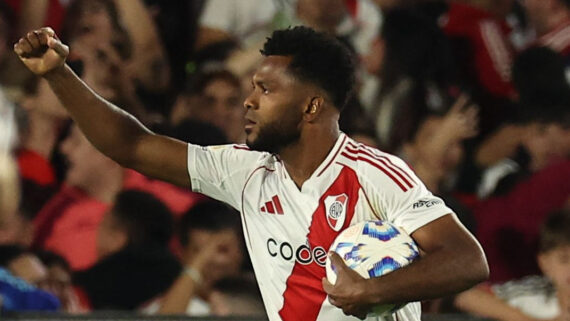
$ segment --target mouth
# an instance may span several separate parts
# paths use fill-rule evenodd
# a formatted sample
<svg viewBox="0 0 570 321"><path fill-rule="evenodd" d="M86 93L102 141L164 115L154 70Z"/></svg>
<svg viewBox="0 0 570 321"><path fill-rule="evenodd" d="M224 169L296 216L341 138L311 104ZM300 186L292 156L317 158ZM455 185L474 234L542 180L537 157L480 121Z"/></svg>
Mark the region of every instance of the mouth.
<svg viewBox="0 0 570 321"><path fill-rule="evenodd" d="M246 123L244 127L246 133L249 134L252 130L253 128L256 124L257 123L251 120L247 119L246 118Z"/></svg>

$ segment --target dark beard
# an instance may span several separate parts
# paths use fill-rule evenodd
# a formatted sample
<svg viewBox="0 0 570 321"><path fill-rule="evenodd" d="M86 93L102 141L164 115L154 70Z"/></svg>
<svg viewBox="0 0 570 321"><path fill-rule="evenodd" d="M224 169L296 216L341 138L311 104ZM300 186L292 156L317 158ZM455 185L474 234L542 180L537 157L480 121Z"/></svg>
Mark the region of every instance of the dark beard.
<svg viewBox="0 0 570 321"><path fill-rule="evenodd" d="M289 146L289 145L298 141L300 137L300 131L296 125L292 126L283 126L283 124L273 123L260 128L257 138L253 141L246 141L247 146L252 150L267 152L274 154L278 154L283 148Z"/></svg>

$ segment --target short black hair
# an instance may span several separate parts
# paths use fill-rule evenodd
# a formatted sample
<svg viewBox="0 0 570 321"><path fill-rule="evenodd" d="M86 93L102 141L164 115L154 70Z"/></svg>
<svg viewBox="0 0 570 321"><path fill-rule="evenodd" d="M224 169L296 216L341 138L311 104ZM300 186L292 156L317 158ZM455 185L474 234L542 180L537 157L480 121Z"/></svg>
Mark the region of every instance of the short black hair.
<svg viewBox="0 0 570 321"><path fill-rule="evenodd" d="M265 56L275 55L293 57L289 67L293 75L315 84L325 90L332 100L333 104L341 111L352 93L355 80L355 63L354 58L348 47L335 38L324 33L317 32L310 28L302 26L274 31L265 43L261 53Z"/></svg>
<svg viewBox="0 0 570 321"><path fill-rule="evenodd" d="M187 246L189 242L189 236L192 230L204 230L212 232L217 232L222 230L233 229L239 236L240 220L239 213L221 202L208 200L198 204L189 209L182 217L177 225L178 227L178 234L181 245Z"/></svg>
<svg viewBox="0 0 570 321"><path fill-rule="evenodd" d="M533 47L524 51L517 56L513 66L513 83L519 94L519 99L522 106L536 107L533 114L527 116L527 118L534 119L544 113L542 109L552 106L570 106L570 86L566 78L564 60L560 54L547 47ZM528 109L527 113L533 111Z"/></svg>
<svg viewBox="0 0 570 321"><path fill-rule="evenodd" d="M222 145L230 143L223 131L213 124L192 119L186 119L170 130L170 136L177 139L200 146Z"/></svg>
<svg viewBox="0 0 570 321"><path fill-rule="evenodd" d="M0 245L0 267L6 267L14 260L23 255L30 253L30 252L26 250L23 246L14 244L8 244L6 245Z"/></svg>
<svg viewBox="0 0 570 321"><path fill-rule="evenodd" d="M380 34L385 43L385 55L381 72L382 86L388 88L393 88L402 77L410 77L417 81L430 81L441 86L448 86L454 79L453 62L453 56L449 40L444 33L433 20L421 12L407 8L397 8L386 13Z"/></svg>
<svg viewBox="0 0 570 321"><path fill-rule="evenodd" d="M47 250L40 250L34 252L35 254L46 267L59 266L68 272L72 271L68 261L62 256L54 252Z"/></svg>
<svg viewBox="0 0 570 321"><path fill-rule="evenodd" d="M570 210L561 210L552 213L547 217L540 230L539 252L544 253L554 249L560 246L570 246Z"/></svg>
<svg viewBox="0 0 570 321"><path fill-rule="evenodd" d="M234 87L240 89L241 85L239 78L235 74L221 66L215 65L213 64L198 70L198 72L190 77L186 83L184 93L188 95L198 95L202 94L207 86L214 81L219 80L225 81Z"/></svg>
<svg viewBox="0 0 570 321"><path fill-rule="evenodd" d="M151 194L137 190L124 190L118 194L113 205L112 214L126 230L128 235L128 244L132 246L143 246L153 244L163 246L167 246L173 234L173 224L172 213L161 201Z"/></svg>

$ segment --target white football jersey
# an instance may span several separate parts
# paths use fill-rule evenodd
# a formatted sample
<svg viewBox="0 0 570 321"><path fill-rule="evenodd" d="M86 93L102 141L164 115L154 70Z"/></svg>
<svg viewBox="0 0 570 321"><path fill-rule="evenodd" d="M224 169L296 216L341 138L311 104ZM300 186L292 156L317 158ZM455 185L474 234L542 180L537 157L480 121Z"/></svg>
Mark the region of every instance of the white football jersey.
<svg viewBox="0 0 570 321"><path fill-rule="evenodd" d="M358 143L342 133L330 153L309 179L298 188L277 156L267 153L251 151L244 145L231 145L204 147L188 145L188 168L193 190L227 203L240 211L246 243L260 288L268 316L271 321L292 321L303 320L312 321L359 320L343 314L342 310L330 304L322 287L322 278L326 276L325 263L330 245L341 231L354 223L366 220L387 220L401 227L410 234L423 225L451 212L441 199L432 195L403 161L396 157ZM420 321L420 304L416 302L407 305L387 320ZM369 318L366 320L385 320L381 318Z"/></svg>

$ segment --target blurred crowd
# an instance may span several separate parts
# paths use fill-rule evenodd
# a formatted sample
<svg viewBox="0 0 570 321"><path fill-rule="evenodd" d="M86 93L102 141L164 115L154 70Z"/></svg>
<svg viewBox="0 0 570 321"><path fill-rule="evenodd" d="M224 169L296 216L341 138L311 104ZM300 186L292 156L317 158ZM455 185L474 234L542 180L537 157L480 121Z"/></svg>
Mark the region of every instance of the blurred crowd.
<svg viewBox="0 0 570 321"><path fill-rule="evenodd" d="M251 76L261 58L260 47L272 30L303 24L338 37L352 50L359 69L356 89L341 115L341 130L358 141L404 158L432 192L443 198L484 247L492 273L487 283L453 297L426 302L423 310L433 313L462 312L504 320L570 320L570 0L197 0L175 1L139 0L0 0L0 306L3 311L59 311L79 314L97 310L125 310L151 314L226 315L264 316L264 309L243 243L239 214L232 209L200 195L123 168L98 152L75 126L45 81L28 73L10 49L15 41L30 30L50 25L71 49L68 64L95 92L129 112L154 131L199 145L244 144L243 98L251 89Z"/></svg>

